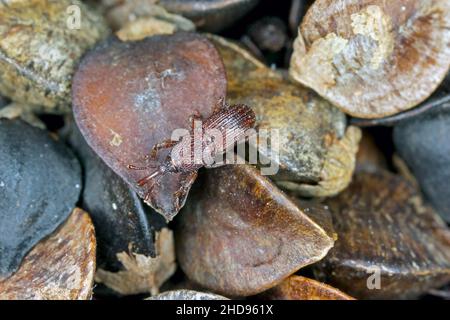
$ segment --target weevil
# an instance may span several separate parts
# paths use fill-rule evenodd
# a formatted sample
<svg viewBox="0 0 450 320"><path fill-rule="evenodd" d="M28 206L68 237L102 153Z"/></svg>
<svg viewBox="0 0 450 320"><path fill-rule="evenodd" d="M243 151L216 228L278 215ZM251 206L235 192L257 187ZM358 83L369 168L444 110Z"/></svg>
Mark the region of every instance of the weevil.
<svg viewBox="0 0 450 320"><path fill-rule="evenodd" d="M157 168L152 173L137 181L139 188L151 183L153 183L149 189L149 194L165 173L192 173L197 171L203 167L213 167L222 165L224 164L212 164L201 161L194 161L195 143L195 138L199 138L194 134L195 124L196 121L201 121L201 153L206 154L213 158L228 151L236 144L243 141L248 135L248 130L255 127L256 119L255 114L251 108L243 104L239 104L230 106L220 99L213 112L209 117L203 120L198 113L190 117L191 129L189 135L190 139L183 139L180 141L167 140L155 145L145 159L149 159L154 162L144 167L128 165L128 168L132 170L147 170L150 168ZM172 148L172 150L162 163L156 163L158 151L166 148ZM207 133L214 130L223 139L217 139L217 135L211 135ZM191 153L186 156L186 150Z"/></svg>

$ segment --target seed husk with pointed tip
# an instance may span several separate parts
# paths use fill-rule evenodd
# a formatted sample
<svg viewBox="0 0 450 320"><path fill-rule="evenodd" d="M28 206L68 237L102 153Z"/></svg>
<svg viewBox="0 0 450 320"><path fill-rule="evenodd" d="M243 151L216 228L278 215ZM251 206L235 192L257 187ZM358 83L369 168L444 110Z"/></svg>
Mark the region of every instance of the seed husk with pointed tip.
<svg viewBox="0 0 450 320"><path fill-rule="evenodd" d="M159 4L164 7L170 12L176 13L182 15L191 20L195 23L197 27L203 30L211 32L217 32L231 25L252 9L258 4L259 0L160 0Z"/></svg>
<svg viewBox="0 0 450 320"><path fill-rule="evenodd" d="M111 38L98 46L84 58L74 77L73 86L73 108L76 121L84 137L97 154L143 198L148 197L146 202L170 221L184 204L189 189L196 177L196 173L166 174L162 177L160 184L155 185L150 193L151 183L143 187L137 187L137 181L153 172L155 168L141 171L129 170L128 165L146 166L145 157L154 145L171 138L173 130L183 128L190 129L189 117L198 111L204 117L210 115L218 100L226 95L226 79L222 60L213 45L203 36L193 33L177 33L173 35L158 35L134 42L122 42L115 38ZM162 162L169 152L164 150L159 153L158 162Z"/></svg>
<svg viewBox="0 0 450 320"><path fill-rule="evenodd" d="M117 257L125 269L117 272L111 272L98 268L95 278L96 282L104 284L115 291L123 295L130 295L144 293L158 294L162 284L172 276L176 269L174 242L172 231L166 228L162 228L155 236L155 245L156 257L149 257L131 252L120 252Z"/></svg>
<svg viewBox="0 0 450 320"><path fill-rule="evenodd" d="M313 89L346 113L359 118L381 118L413 108L428 98L443 80L449 70L450 64L450 2L446 0L407 0L403 1L365 0L318 0L309 9L299 29L299 35L296 39L289 74L300 83Z"/></svg>
<svg viewBox="0 0 450 320"><path fill-rule="evenodd" d="M55 230L60 225L65 221L75 207L81 191L81 171L79 163L71 151L60 141L55 141L48 132L31 126L19 120L0 119L0 264L0 279L8 276L17 270L22 260L32 247Z"/></svg>
<svg viewBox="0 0 450 320"><path fill-rule="evenodd" d="M352 297L333 287L315 280L296 275L292 275L277 286L261 294L264 299L277 300L355 300Z"/></svg>
<svg viewBox="0 0 450 320"><path fill-rule="evenodd" d="M227 296L247 296L256 294L275 286L291 274L303 267L321 260L333 245L333 236L306 215L306 210L300 209L268 179L260 174L258 170L249 165L232 165L208 171L202 185L190 199L189 203L179 218L176 229L176 241L177 257L181 267L187 277L208 290Z"/></svg>
<svg viewBox="0 0 450 320"><path fill-rule="evenodd" d="M0 300L86 300L91 298L96 264L95 256L96 246L94 227L88 214L80 209L75 208L65 223L47 238L39 242L26 256L17 271L10 277L0 281Z"/></svg>
<svg viewBox="0 0 450 320"><path fill-rule="evenodd" d="M97 248L97 267L112 272L123 270L123 265L118 259L117 254L124 252L137 254L149 257L156 257L155 238L155 232L166 226L163 217L144 204L135 192L99 158L87 144L73 122L68 125L68 141L80 160L83 168L83 192L81 196L81 206L90 213L96 230Z"/></svg>
<svg viewBox="0 0 450 320"><path fill-rule="evenodd" d="M68 112L70 105L70 93L71 81L75 66L82 55L99 40L107 35L108 29L102 17L80 1L74 0L49 1L45 0L33 0L31 1L14 1L8 4L0 2L0 93L18 102L34 105L36 110L50 112ZM73 5L77 6L73 12L73 22L67 8ZM77 20L77 10L80 10L80 23L78 29ZM72 20L74 28L69 27Z"/></svg>
<svg viewBox="0 0 450 320"><path fill-rule="evenodd" d="M349 188L335 198L326 201L333 215L334 226L339 236L335 246L329 253L326 258L314 266L317 276L323 281L332 285L357 298L366 299L399 299L416 298L434 288L438 288L450 281L450 231L437 214L428 206L424 205L419 192L408 181L401 177L380 169L374 172L358 172Z"/></svg>
<svg viewBox="0 0 450 320"><path fill-rule="evenodd" d="M294 191L303 196L311 196L318 197L333 195L344 189L350 181L354 169L356 152L360 136L359 129L352 127L346 129L346 119L344 114L310 90L302 88L283 79L281 75L271 70L256 60L246 51L231 42L217 36L211 36L224 60L228 78L228 96L231 103L243 103L249 105L255 111L259 130L278 130L279 136L272 136L279 145L279 157L272 156L270 148L266 150L260 148L260 152L263 156L279 166L280 170L273 178L282 188ZM249 143L255 147L251 139Z"/></svg>
<svg viewBox="0 0 450 320"><path fill-rule="evenodd" d="M449 141L450 133L450 101L433 109L426 113L417 116L401 123L394 128L394 142L398 152L412 171L426 197L441 216L448 222L450 222L450 190L449 186L450 176L450 145Z"/></svg>
<svg viewBox="0 0 450 320"><path fill-rule="evenodd" d="M215 294L209 293L190 290L185 290L181 289L181 290L166 291L155 296L148 298L148 300L229 300L228 298Z"/></svg>

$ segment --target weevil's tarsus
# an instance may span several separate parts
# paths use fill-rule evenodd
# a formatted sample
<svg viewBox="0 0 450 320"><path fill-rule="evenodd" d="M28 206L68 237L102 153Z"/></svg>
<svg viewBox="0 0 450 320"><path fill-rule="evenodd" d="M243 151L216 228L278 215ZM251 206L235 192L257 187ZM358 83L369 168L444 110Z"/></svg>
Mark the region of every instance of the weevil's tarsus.
<svg viewBox="0 0 450 320"><path fill-rule="evenodd" d="M158 169L151 174L139 180L137 183L139 187L143 187L145 185L150 181L161 174L162 172L162 171Z"/></svg>

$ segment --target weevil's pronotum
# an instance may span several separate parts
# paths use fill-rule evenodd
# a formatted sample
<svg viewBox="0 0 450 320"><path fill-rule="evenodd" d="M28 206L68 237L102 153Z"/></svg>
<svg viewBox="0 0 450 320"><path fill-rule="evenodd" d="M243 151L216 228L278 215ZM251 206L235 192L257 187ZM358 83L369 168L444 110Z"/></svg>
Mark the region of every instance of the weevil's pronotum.
<svg viewBox="0 0 450 320"><path fill-rule="evenodd" d="M248 130L254 128L256 121L254 112L250 107L241 104L230 106L224 103L224 99L221 99L210 117L202 121L201 150L201 154L207 154L212 158L224 153L233 148L235 144L240 142L246 138L248 134ZM152 182L151 190L155 184L159 183L159 180L164 173L185 173L194 172L203 167L217 166L221 164L212 165L201 161L194 161L194 152L195 138L199 138L194 133L194 125L195 121L203 120L199 115L191 116L191 124L190 139L183 139L180 141L175 141L167 140L154 146L148 158L154 161L151 165L140 167L129 165L129 169L136 170L146 170L150 168L157 168L154 172L138 181L138 186L142 187ZM158 151L167 148L172 148L171 152L161 164L155 162ZM219 133L222 139L216 139L216 135L207 135L213 130ZM187 158L191 161L186 161L186 149L190 152Z"/></svg>

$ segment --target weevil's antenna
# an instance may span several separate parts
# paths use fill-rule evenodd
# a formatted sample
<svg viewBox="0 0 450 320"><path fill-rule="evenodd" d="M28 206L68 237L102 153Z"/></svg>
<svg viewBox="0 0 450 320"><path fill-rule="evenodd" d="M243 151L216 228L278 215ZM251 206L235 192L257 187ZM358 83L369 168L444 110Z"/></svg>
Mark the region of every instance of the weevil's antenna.
<svg viewBox="0 0 450 320"><path fill-rule="evenodd" d="M159 169L151 174L139 180L137 183L139 187L143 187L145 185L151 180L161 174L161 172Z"/></svg>
<svg viewBox="0 0 450 320"><path fill-rule="evenodd" d="M126 166L129 168L127 169L134 170L146 170L150 168L154 168L158 167L155 165L143 166L141 167L133 165L129 164L131 165Z"/></svg>

